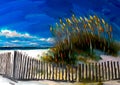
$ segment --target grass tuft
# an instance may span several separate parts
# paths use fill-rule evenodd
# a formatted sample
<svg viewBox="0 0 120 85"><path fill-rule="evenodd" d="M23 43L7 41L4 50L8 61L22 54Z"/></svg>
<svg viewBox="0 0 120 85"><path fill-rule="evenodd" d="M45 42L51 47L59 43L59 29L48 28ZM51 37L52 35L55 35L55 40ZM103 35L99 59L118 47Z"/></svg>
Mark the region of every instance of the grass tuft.
<svg viewBox="0 0 120 85"><path fill-rule="evenodd" d="M119 50L120 50L120 43L119 45L117 41L116 43L112 37L112 26L108 24L105 20L95 15L91 16L91 14L88 18L86 17L77 17L74 15L72 15L71 18L61 19L60 18L60 22L55 25L50 27L50 30L52 34L54 39L55 39L55 43L54 47L50 49L50 50L47 54L48 57L49 55L49 59L47 56L47 59L43 59L52 62L59 62L67 64L75 64L79 61L81 61L86 62L87 60L86 59L90 60L94 60L96 61L102 58L99 57L101 56L96 55L97 53L93 50L99 50L105 53L106 54L113 55L117 55Z"/></svg>

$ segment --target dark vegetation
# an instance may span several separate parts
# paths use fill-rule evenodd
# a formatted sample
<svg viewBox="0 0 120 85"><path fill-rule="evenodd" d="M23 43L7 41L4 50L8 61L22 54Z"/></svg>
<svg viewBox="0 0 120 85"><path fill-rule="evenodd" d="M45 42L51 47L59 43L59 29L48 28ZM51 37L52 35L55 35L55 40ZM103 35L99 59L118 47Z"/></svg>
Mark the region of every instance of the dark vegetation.
<svg viewBox="0 0 120 85"><path fill-rule="evenodd" d="M56 23L56 25L50 27L50 30L52 34L55 41L55 44L53 49L52 47L46 55L42 57L43 60L51 62L60 62L66 64L76 64L78 60L79 61L86 62L95 61L101 59L99 55L98 56L96 50L100 51L108 55L110 55L117 56L119 49L120 51L120 47L119 42L116 42L112 37L113 33L112 32L112 26L108 24L105 20L95 15L87 17L77 17L74 15L73 14L71 18L61 19L60 19L59 23Z"/></svg>

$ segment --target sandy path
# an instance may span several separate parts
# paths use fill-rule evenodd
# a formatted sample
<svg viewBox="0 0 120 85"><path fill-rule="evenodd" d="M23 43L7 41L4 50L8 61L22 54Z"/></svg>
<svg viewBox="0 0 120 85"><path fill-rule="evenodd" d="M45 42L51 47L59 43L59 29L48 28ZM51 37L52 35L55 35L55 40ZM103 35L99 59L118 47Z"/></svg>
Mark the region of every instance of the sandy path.
<svg viewBox="0 0 120 85"><path fill-rule="evenodd" d="M81 83L78 83L74 82L76 83L64 82L58 82L46 80L36 81L21 81L15 82L1 76L0 77L0 85L99 85L96 83L83 83L85 84ZM102 85L120 85L120 80L113 80L115 81L110 81L104 82L104 84Z"/></svg>

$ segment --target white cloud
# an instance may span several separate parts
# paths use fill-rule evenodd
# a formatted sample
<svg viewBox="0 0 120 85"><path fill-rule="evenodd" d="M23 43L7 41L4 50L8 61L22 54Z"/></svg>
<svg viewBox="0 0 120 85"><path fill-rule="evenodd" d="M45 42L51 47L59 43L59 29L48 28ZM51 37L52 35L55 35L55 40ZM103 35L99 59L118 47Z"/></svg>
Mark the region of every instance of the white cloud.
<svg viewBox="0 0 120 85"><path fill-rule="evenodd" d="M48 38L47 41L50 42L54 42L54 39L52 38Z"/></svg>
<svg viewBox="0 0 120 85"><path fill-rule="evenodd" d="M37 36L31 36L30 34L26 33L21 33L14 30L9 30L6 28L7 29L3 28L5 29L0 30L0 37L2 38L3 37L4 38L2 42L4 41L5 43L3 43L3 46L9 46L7 47L16 46L41 46L43 44L50 44L54 43L54 39L50 37L48 38L41 38ZM5 37L6 38L8 39L6 43L6 40ZM12 40L10 39L13 38Z"/></svg>
<svg viewBox="0 0 120 85"><path fill-rule="evenodd" d="M16 43L25 43L23 44L27 43L31 43L33 41L31 40L27 41L23 40L13 40L9 42Z"/></svg>
<svg viewBox="0 0 120 85"><path fill-rule="evenodd" d="M16 43L17 42L21 42L18 40L14 40L10 42Z"/></svg>
<svg viewBox="0 0 120 85"><path fill-rule="evenodd" d="M46 38L41 38L38 40L42 41L46 41Z"/></svg>
<svg viewBox="0 0 120 85"><path fill-rule="evenodd" d="M5 42L3 46L4 47L13 47L17 46L17 45L10 42Z"/></svg>
<svg viewBox="0 0 120 85"><path fill-rule="evenodd" d="M53 43L54 41L54 39L52 38L41 38L38 40L48 42L50 43Z"/></svg>
<svg viewBox="0 0 120 85"><path fill-rule="evenodd" d="M1 30L0 32L0 36L11 37L11 38L14 37L20 37L29 38L33 38L33 36L32 36L27 33L20 33L16 31L7 30L5 29L6 30ZM35 38L35 37L34 36L34 38Z"/></svg>
<svg viewBox="0 0 120 85"><path fill-rule="evenodd" d="M36 43L32 43L31 41L30 45L35 45L35 46L40 44Z"/></svg>

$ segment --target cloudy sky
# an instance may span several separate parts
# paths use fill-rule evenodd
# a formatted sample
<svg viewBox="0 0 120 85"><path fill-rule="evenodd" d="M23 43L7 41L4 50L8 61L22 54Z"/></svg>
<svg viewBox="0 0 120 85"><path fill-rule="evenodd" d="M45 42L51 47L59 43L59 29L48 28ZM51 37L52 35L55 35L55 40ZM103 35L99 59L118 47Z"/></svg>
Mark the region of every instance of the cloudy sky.
<svg viewBox="0 0 120 85"><path fill-rule="evenodd" d="M55 0L0 0L0 47L6 47L17 46L47 46L52 45L52 44L54 41L49 30L49 25L51 25L58 21L59 18L70 17L72 13L74 13L78 16L86 16L90 14L92 15L95 14L104 18L111 24L112 24L115 29L113 30L116 35L115 36L116 39L119 39L119 35L120 29L119 30L120 24L120 0L100 0L98 3L98 0Z"/></svg>

